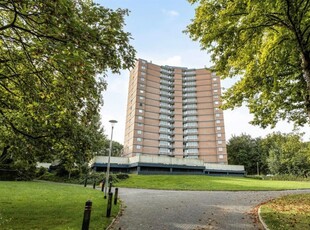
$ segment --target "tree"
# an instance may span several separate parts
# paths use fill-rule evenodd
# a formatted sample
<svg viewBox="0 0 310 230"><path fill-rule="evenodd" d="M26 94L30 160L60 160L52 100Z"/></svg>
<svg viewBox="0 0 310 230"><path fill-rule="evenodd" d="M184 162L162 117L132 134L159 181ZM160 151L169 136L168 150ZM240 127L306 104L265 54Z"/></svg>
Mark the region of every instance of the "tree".
<svg viewBox="0 0 310 230"><path fill-rule="evenodd" d="M123 149L123 145L116 141L112 141L112 149L111 156L120 157L122 153ZM106 139L105 144L104 142L104 147L102 149L103 151L97 155L109 156L110 140Z"/></svg>
<svg viewBox="0 0 310 230"><path fill-rule="evenodd" d="M104 78L108 69L115 73L122 69L131 67L134 63L135 51L129 43L130 39L130 34L123 31L124 19L128 12L120 9L114 11L100 6L88 0L55 0L51 1L39 0L5 0L0 2L0 130L1 134L0 145L2 152L9 151L19 158L29 162L34 162L38 159L46 159L54 155L74 161L87 160L90 156L89 152L97 148L94 144L104 137L101 129L96 121L102 101L101 92L107 87Z"/></svg>
<svg viewBox="0 0 310 230"><path fill-rule="evenodd" d="M289 134L273 133L264 138L261 143L263 150L268 152L267 160L268 166L270 173L275 174L287 174L299 176L305 176L309 175L310 165L310 154L309 143L305 143L301 141L301 135L297 134Z"/></svg>
<svg viewBox="0 0 310 230"><path fill-rule="evenodd" d="M261 153L260 148L260 144L261 138L253 138L249 135L245 134L241 134L240 136L232 136L229 140L227 144L228 162L230 164L244 165L245 169L248 174L257 174L257 165L258 163L260 173L266 173L265 161L265 157Z"/></svg>
<svg viewBox="0 0 310 230"><path fill-rule="evenodd" d="M224 78L235 77L237 76L241 78L229 89L223 95L223 108L226 109L241 106L244 101L254 115L252 123L262 127L273 126L280 120L286 119L293 122L297 125L309 124L310 118L310 0L237 0L233 1L223 0L189 0L191 4L198 3L194 19L186 31L193 40L199 40L202 48L212 52L212 59L215 64L214 70Z"/></svg>

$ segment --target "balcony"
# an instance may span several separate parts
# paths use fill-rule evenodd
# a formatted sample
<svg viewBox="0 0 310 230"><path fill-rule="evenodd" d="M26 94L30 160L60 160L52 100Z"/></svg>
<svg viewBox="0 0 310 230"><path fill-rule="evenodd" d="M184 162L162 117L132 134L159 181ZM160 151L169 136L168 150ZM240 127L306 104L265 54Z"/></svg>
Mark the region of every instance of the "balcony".
<svg viewBox="0 0 310 230"><path fill-rule="evenodd" d="M174 115L174 112L172 110L166 109L160 109L160 114Z"/></svg>
<svg viewBox="0 0 310 230"><path fill-rule="evenodd" d="M198 129L184 129L183 133L185 134L183 135L187 135L198 134Z"/></svg>
<svg viewBox="0 0 310 230"><path fill-rule="evenodd" d="M171 81L174 81L173 74L165 74L161 73L160 78L163 79Z"/></svg>
<svg viewBox="0 0 310 230"><path fill-rule="evenodd" d="M174 128L172 123L161 121L160 120L159 126L161 127L165 127L171 129L173 129Z"/></svg>
<svg viewBox="0 0 310 230"><path fill-rule="evenodd" d="M164 85L160 85L160 90L163 90L169 92L174 92L174 88L173 87L169 87Z"/></svg>
<svg viewBox="0 0 310 230"><path fill-rule="evenodd" d="M172 105L168 103L160 103L160 108L165 108L170 110L174 110L173 105Z"/></svg>
<svg viewBox="0 0 310 230"><path fill-rule="evenodd" d="M194 87L187 87L189 88L185 88L184 87L183 92L196 92L196 88Z"/></svg>
<svg viewBox="0 0 310 230"><path fill-rule="evenodd" d="M183 120L184 122L188 122L197 121L198 119L198 117L196 116L187 116L189 117L185 117Z"/></svg>
<svg viewBox="0 0 310 230"><path fill-rule="evenodd" d="M190 98L192 99L187 99L183 100L183 105L197 103L197 99L195 98Z"/></svg>
<svg viewBox="0 0 310 230"><path fill-rule="evenodd" d="M160 91L160 96L164 96L169 97L173 99L174 97L174 95L173 94L166 91Z"/></svg>
<svg viewBox="0 0 310 230"><path fill-rule="evenodd" d="M159 140L163 141L174 142L173 138L169 137L161 137L160 135Z"/></svg>
<svg viewBox="0 0 310 230"><path fill-rule="evenodd" d="M183 87L196 86L196 82L192 82L194 81L190 82L186 82L182 84Z"/></svg>
<svg viewBox="0 0 310 230"><path fill-rule="evenodd" d="M175 104L174 103L174 100L168 97L161 96L160 99L161 102L166 102L170 104L171 105Z"/></svg>
<svg viewBox="0 0 310 230"><path fill-rule="evenodd" d="M196 71L192 70L193 71L183 71L183 76L191 76L196 75Z"/></svg>
<svg viewBox="0 0 310 230"><path fill-rule="evenodd" d="M183 109L184 110L197 109L197 104L188 104L184 106Z"/></svg>
<svg viewBox="0 0 310 230"><path fill-rule="evenodd" d="M161 148L165 148L174 149L172 144L169 145L165 144L159 143L159 147Z"/></svg>
<svg viewBox="0 0 310 230"><path fill-rule="evenodd" d="M160 83L161 85L172 86L173 86L173 81L169 80L161 80Z"/></svg>
<svg viewBox="0 0 310 230"><path fill-rule="evenodd" d="M185 76L187 77L183 77L183 82L195 82L196 81L196 77L192 76L188 77L190 76Z"/></svg>
<svg viewBox="0 0 310 230"><path fill-rule="evenodd" d="M188 110L184 112L183 113L184 118L185 117L195 115L197 115L197 110Z"/></svg>
<svg viewBox="0 0 310 230"><path fill-rule="evenodd" d="M173 130L165 128L160 128L159 133L160 134L167 134L173 136L174 134L173 135Z"/></svg>
<svg viewBox="0 0 310 230"><path fill-rule="evenodd" d="M196 93L184 93L183 96L184 99L189 98L196 98Z"/></svg>
<svg viewBox="0 0 310 230"><path fill-rule="evenodd" d="M168 122L173 123L173 118L169 116L161 116L158 118L162 121L170 121Z"/></svg>
<svg viewBox="0 0 310 230"><path fill-rule="evenodd" d="M184 123L184 127L187 128L197 128L198 127L198 123L196 122L190 122L188 123Z"/></svg>

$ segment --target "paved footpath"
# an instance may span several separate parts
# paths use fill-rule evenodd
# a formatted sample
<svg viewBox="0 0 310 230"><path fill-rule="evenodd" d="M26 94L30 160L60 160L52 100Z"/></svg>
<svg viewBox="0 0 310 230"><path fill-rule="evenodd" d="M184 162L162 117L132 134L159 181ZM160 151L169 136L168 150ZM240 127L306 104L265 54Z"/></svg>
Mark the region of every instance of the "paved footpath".
<svg viewBox="0 0 310 230"><path fill-rule="evenodd" d="M299 193L310 193L310 190L276 191L269 191L253 192L249 191L243 192L205 191L176 191L158 190L136 189L120 188L119 193L123 203L124 209L122 215L118 218L110 229L117 230L142 230L146 229L155 230L173 230L177 229L184 230L194 230L217 229L226 230L241 229L252 230L263 229L262 225L257 221L257 216L253 214L253 210L258 204L274 198L288 194Z"/></svg>

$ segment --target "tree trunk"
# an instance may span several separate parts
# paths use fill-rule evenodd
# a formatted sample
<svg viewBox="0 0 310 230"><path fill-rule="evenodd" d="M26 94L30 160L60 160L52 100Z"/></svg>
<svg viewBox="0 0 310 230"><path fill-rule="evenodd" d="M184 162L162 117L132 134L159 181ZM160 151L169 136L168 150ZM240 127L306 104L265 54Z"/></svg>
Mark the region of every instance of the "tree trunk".
<svg viewBox="0 0 310 230"><path fill-rule="evenodd" d="M307 53L303 54L302 61L303 74L304 80L305 80L307 85L306 86L307 90L305 98L307 113L310 121L310 52L305 52Z"/></svg>

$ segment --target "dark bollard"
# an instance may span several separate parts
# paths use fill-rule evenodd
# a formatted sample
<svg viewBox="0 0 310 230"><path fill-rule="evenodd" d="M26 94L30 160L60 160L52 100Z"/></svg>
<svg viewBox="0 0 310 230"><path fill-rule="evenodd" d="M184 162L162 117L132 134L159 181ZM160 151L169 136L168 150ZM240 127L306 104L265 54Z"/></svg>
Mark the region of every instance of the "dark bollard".
<svg viewBox="0 0 310 230"><path fill-rule="evenodd" d="M112 183L110 181L109 186L109 193L111 193Z"/></svg>
<svg viewBox="0 0 310 230"><path fill-rule="evenodd" d="M104 191L105 181L106 180L102 180L102 184L101 189L102 193Z"/></svg>
<svg viewBox="0 0 310 230"><path fill-rule="evenodd" d="M96 180L94 180L93 187L94 190L96 187Z"/></svg>
<svg viewBox="0 0 310 230"><path fill-rule="evenodd" d="M110 191L108 195L108 199L107 210L106 217L110 217L111 216L112 202L113 193L111 192Z"/></svg>
<svg viewBox="0 0 310 230"><path fill-rule="evenodd" d="M84 187L88 186L87 185L87 178L86 176L84 183Z"/></svg>
<svg viewBox="0 0 310 230"><path fill-rule="evenodd" d="M114 202L114 206L115 205L117 204L118 194L118 188L115 188Z"/></svg>
<svg viewBox="0 0 310 230"><path fill-rule="evenodd" d="M88 200L85 204L84 216L83 219L82 230L87 230L89 229L90 219L91 213L92 201Z"/></svg>

